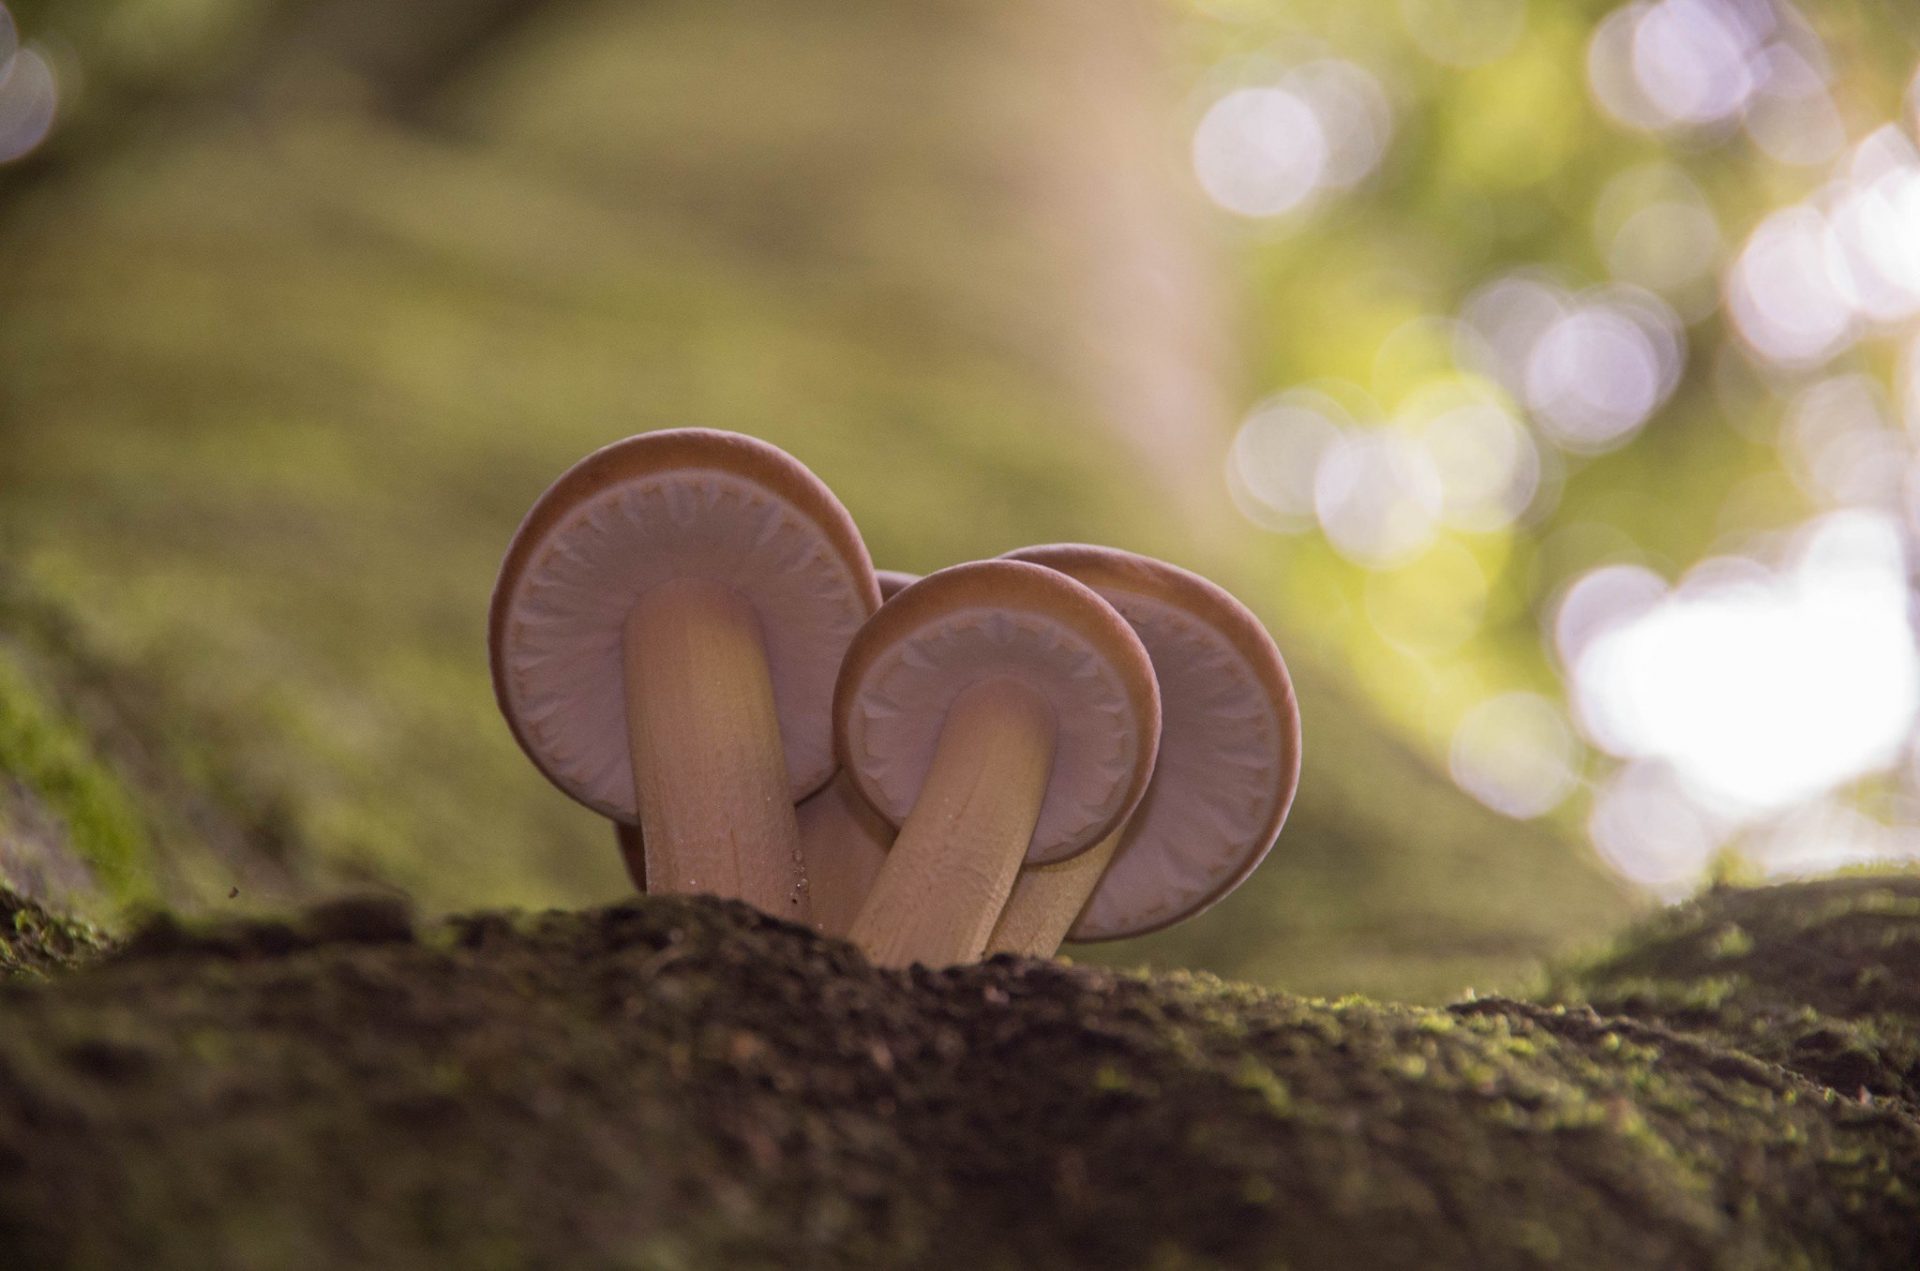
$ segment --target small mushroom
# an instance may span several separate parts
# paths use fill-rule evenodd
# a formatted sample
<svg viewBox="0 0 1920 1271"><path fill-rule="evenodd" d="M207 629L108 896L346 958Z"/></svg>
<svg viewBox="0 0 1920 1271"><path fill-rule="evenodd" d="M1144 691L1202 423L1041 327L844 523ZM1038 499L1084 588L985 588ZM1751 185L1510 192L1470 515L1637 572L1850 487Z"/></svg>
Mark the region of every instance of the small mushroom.
<svg viewBox="0 0 1920 1271"><path fill-rule="evenodd" d="M914 583L919 581L922 576L897 570L880 569L876 571L876 578L883 603Z"/></svg>
<svg viewBox="0 0 1920 1271"><path fill-rule="evenodd" d="M826 787L801 802L796 809L812 924L822 934L844 938L894 839L894 828L866 804L842 771ZM639 892L647 893L644 842L640 827L616 820L614 827L617 847ZM899 571L875 571L883 602L919 578Z"/></svg>
<svg viewBox="0 0 1920 1271"><path fill-rule="evenodd" d="M847 645L880 602L871 562L850 517L829 490L791 456L752 437L688 428L644 434L604 447L565 472L535 503L509 546L494 593L489 630L495 693L515 737L538 768L567 794L620 823L641 828L644 884L657 893L706 892L745 900L767 912L804 921L809 909L793 804L825 785L834 773L830 707L835 676Z"/></svg>
<svg viewBox="0 0 1920 1271"><path fill-rule="evenodd" d="M1063 863L1023 869L988 945L988 951L1052 956L1063 938L1085 941L1117 939L1157 930L1200 912L1239 885L1263 859L1283 824L1297 786L1301 751L1299 714L1284 660L1264 627L1239 601L1214 584L1177 566L1114 549L1072 544L1021 549L1008 557L1051 567L1093 588L1130 623L1151 657L1161 696L1162 722L1157 763L1147 793L1123 829L1090 851Z"/></svg>
<svg viewBox="0 0 1920 1271"><path fill-rule="evenodd" d="M826 788L804 801L796 810L807 876L813 928L823 934L845 938L894 841L894 828L866 804L843 769ZM917 575L881 569L877 576L883 603L918 579Z"/></svg>
<svg viewBox="0 0 1920 1271"><path fill-rule="evenodd" d="M824 789L797 806L796 812L807 874L812 927L821 934L847 939L856 915L870 893L895 837L894 827L868 805L843 771Z"/></svg>
<svg viewBox="0 0 1920 1271"><path fill-rule="evenodd" d="M636 889L643 895L648 893L644 841L639 826L622 821L614 821L616 845Z"/></svg>
<svg viewBox="0 0 1920 1271"><path fill-rule="evenodd" d="M1127 818L1147 785L1159 734L1159 704L1150 661L1130 626L1095 593L1063 574L1032 564L1001 559L944 569L903 590L865 625L849 648L834 695L835 741L843 767L865 800L900 831L851 927L850 938L881 966L946 965L980 957L1023 859L1041 864L1062 861L1096 845Z"/></svg>

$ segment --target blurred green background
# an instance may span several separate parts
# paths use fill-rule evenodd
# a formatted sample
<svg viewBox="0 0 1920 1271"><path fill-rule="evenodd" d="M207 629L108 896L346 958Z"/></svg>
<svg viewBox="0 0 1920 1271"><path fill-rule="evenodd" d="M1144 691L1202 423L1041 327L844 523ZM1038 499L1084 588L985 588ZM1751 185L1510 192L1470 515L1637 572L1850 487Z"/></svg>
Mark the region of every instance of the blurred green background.
<svg viewBox="0 0 1920 1271"><path fill-rule="evenodd" d="M0 41L0 871L8 885L110 921L130 904L263 907L352 885L401 889L429 907L588 905L627 890L605 825L546 785L512 746L487 687L482 614L505 540L547 481L588 450L634 430L694 424L748 431L790 449L840 493L881 565L916 571L1058 538L1109 542L1191 565L1240 593L1274 628L1301 690L1308 754L1294 814L1267 866L1239 893L1188 927L1084 956L1207 968L1301 991L1433 998L1523 984L1546 956L1596 941L1636 909L1718 873L1795 873L1920 856L1910 739L1920 698L1909 611L1913 428L1920 427L1920 170L1910 89L1920 21L1902 5L1685 0L1617 6L1517 0L824 3L435 0L9 0L16 34Z"/></svg>

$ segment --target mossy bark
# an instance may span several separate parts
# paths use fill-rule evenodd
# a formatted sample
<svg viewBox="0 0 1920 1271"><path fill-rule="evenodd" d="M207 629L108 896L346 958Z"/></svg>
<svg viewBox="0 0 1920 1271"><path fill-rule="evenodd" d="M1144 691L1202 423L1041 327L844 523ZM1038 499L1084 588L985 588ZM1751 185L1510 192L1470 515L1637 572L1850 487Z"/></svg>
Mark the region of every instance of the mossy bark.
<svg viewBox="0 0 1920 1271"><path fill-rule="evenodd" d="M481 915L418 927L396 901L339 902L289 921L150 926L91 968L0 990L0 1264L46 1266L583 1265L1903 1267L1920 1244L1920 1133L1903 1040L1882 1051L1863 1027L1849 1036L1887 1071L1866 1081L1793 1059L1798 1036L1675 1014L1672 1004L1737 960L1757 1013L1789 1003L1911 1040L1915 1023L1908 951L1920 943L1920 880L1902 877L1712 894L1628 937L1606 964L1566 978L1553 1005L1485 998L1442 1009L1303 999L1197 976L1144 976L1009 957L944 973L875 971L849 947L717 902L660 898L582 914ZM1643 996L1610 998L1631 966Z"/></svg>
<svg viewBox="0 0 1920 1271"><path fill-rule="evenodd" d="M37 979L88 961L110 945L108 940L98 929L88 924L52 912L35 902L0 885L0 981Z"/></svg>

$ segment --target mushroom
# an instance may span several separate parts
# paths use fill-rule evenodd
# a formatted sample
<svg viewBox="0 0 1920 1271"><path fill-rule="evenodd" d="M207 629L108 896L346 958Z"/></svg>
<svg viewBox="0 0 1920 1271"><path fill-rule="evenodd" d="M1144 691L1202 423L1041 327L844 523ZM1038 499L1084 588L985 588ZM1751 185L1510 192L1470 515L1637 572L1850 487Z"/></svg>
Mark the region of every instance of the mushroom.
<svg viewBox="0 0 1920 1271"><path fill-rule="evenodd" d="M1299 715L1287 668L1271 637L1246 607L1220 587L1177 566L1110 548L1068 544L1021 549L1008 557L1053 568L1093 588L1130 623L1152 658L1163 709L1158 759L1146 796L1122 829L1092 850L1063 863L1023 869L987 947L989 951L1051 956L1065 937L1084 942L1115 939L1152 932L1200 912L1239 885L1264 858L1286 818L1298 781L1301 750Z"/></svg>
<svg viewBox="0 0 1920 1271"><path fill-rule="evenodd" d="M980 957L1023 859L1040 864L1062 861L1097 844L1126 819L1147 787L1159 733L1159 697L1147 654L1128 624L1092 591L1059 572L1023 562L997 560L956 566L930 575L890 600L860 631L847 653L834 695L835 742L843 768L867 802L900 831L849 934L875 963L946 965Z"/></svg>
<svg viewBox="0 0 1920 1271"><path fill-rule="evenodd" d="M657 893L704 892L742 899L770 913L804 921L809 911L793 803L824 786L834 773L830 708L835 675L849 642L880 602L871 562L849 515L827 488L790 455L752 438L700 428L642 434L601 449L566 471L533 505L509 546L493 596L489 632L495 694L515 738L540 770L567 794L618 822L641 828L644 884Z"/></svg>
<svg viewBox="0 0 1920 1271"><path fill-rule="evenodd" d="M894 840L893 828L865 803L844 773L838 773L828 785L799 804L796 811L813 928L823 934L844 938ZM618 821L614 823L616 845L638 890L645 895L647 886L643 835L638 826ZM915 575L881 569L875 572L883 602L919 578Z"/></svg>
<svg viewBox="0 0 1920 1271"><path fill-rule="evenodd" d="M893 827L867 805L843 770L823 789L796 808L814 929L823 934L845 938L885 859L894 838ZM917 575L882 569L876 573L883 602L919 579Z"/></svg>
<svg viewBox="0 0 1920 1271"><path fill-rule="evenodd" d="M622 821L614 821L614 828L616 845L631 878L639 892L644 895L648 892L644 842L639 826Z"/></svg>
<svg viewBox="0 0 1920 1271"><path fill-rule="evenodd" d="M858 911L867 898L895 838L894 827L869 806L843 771L825 788L796 807L803 858L806 864L812 927L820 934L847 939Z"/></svg>

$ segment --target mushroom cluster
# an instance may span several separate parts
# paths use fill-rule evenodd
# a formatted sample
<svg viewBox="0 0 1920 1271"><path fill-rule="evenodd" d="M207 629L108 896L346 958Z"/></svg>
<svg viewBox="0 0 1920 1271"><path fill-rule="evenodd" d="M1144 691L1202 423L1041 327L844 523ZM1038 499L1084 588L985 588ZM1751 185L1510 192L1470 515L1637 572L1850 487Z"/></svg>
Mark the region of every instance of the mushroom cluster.
<svg viewBox="0 0 1920 1271"><path fill-rule="evenodd" d="M1075 544L1034 547L916 577L875 570L851 517L827 487L784 451L743 435L690 428L644 434L604 447L565 472L534 505L510 543L493 596L488 635L496 696L514 736L539 770L568 795L612 819L626 865L642 892L720 894L854 942L879 965L952 965L1002 951L1049 957L1063 940L1110 940L1157 930L1207 908L1246 878L1276 839L1297 785L1301 742L1295 697L1280 652L1254 615L1221 588L1171 564L1109 548Z"/></svg>

